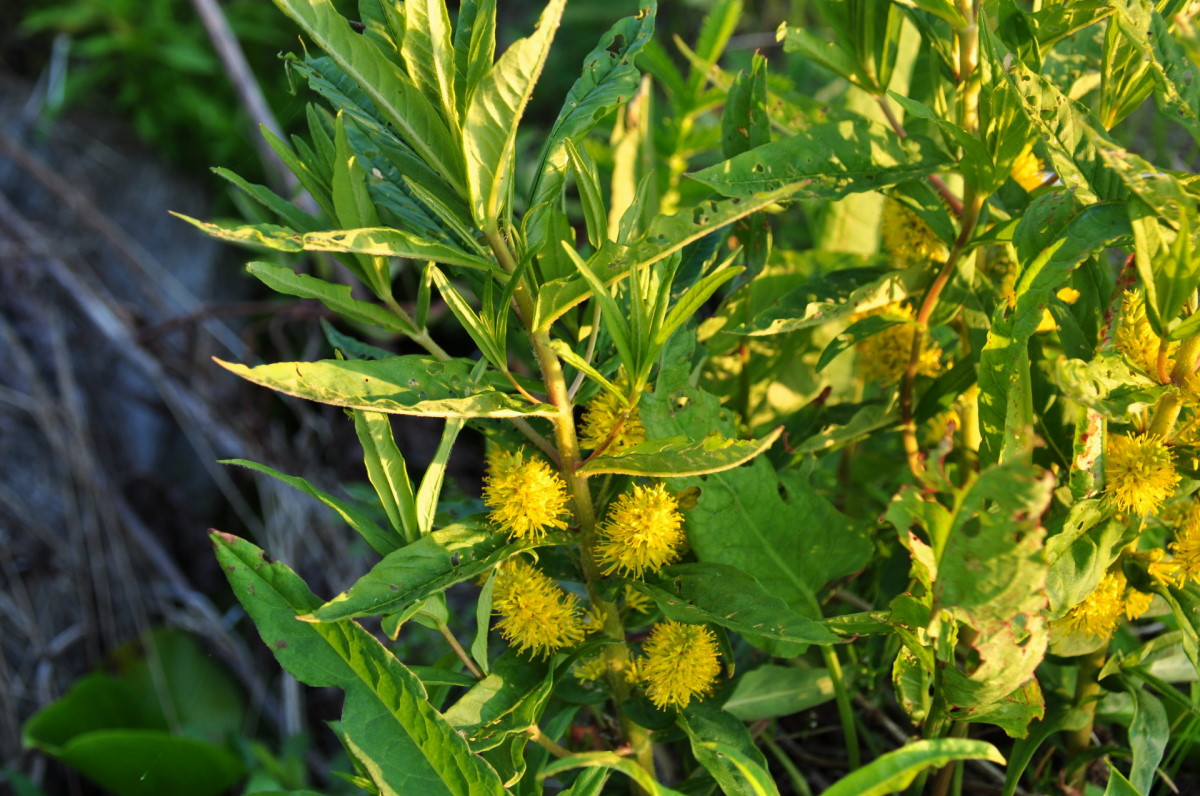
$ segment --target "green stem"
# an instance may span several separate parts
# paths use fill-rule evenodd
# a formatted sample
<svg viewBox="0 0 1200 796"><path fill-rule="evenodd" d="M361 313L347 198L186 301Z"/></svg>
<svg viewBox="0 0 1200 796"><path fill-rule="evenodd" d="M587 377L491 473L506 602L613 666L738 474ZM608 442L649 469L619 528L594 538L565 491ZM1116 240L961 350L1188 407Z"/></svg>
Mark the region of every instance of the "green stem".
<svg viewBox="0 0 1200 796"><path fill-rule="evenodd" d="M580 529L581 565L588 594L593 606L603 617L603 633L622 643L606 645L602 653L608 665L608 683L618 710L622 731L638 764L654 777L653 746L648 731L630 719L623 710L623 704L630 698L631 688L624 676L629 669L630 655L625 640L625 633L616 604L600 597L598 585L602 577L593 552L596 542L596 522L595 509L585 475L578 473L581 457L573 413L573 406L561 364L552 348L548 331L531 329L535 303L525 284L519 284L513 294L519 316L526 325L546 389L548 402L555 407L556 413L551 416L558 453L558 466L575 506L575 517ZM496 225L492 223L484 231L501 267L510 273L515 271L516 261Z"/></svg>
<svg viewBox="0 0 1200 796"><path fill-rule="evenodd" d="M438 630L452 648L456 655L472 675L477 679L483 679L484 674L477 666L446 624L438 623Z"/></svg>
<svg viewBox="0 0 1200 796"><path fill-rule="evenodd" d="M939 770L932 787L930 796L947 796L956 777L956 773L961 775L962 760L944 766ZM955 722L950 728L948 736L958 738L964 738L967 734L968 726L967 722Z"/></svg>
<svg viewBox="0 0 1200 796"><path fill-rule="evenodd" d="M825 665L831 677L833 683L837 708L842 726L850 769L857 770L861 765L861 757L855 719L839 658L834 647L822 645L821 650Z"/></svg>
<svg viewBox="0 0 1200 796"><path fill-rule="evenodd" d="M1083 658L1077 669L1077 679L1075 693L1075 708L1084 712L1087 715L1083 725L1066 735L1067 752L1072 756L1076 756L1086 751L1090 745L1096 708L1102 690L1098 680L1098 675L1102 668L1106 657L1106 648ZM1069 784L1077 788L1081 787L1085 779L1087 766L1080 766L1073 775Z"/></svg>

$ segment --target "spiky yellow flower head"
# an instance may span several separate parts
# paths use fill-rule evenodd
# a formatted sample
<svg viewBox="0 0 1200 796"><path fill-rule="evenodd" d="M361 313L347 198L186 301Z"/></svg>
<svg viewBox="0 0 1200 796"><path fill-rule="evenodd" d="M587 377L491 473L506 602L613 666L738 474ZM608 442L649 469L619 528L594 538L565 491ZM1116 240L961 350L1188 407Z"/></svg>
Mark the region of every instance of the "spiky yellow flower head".
<svg viewBox="0 0 1200 796"><path fill-rule="evenodd" d="M909 324L896 324L856 344L859 371L865 381L874 381L884 385L895 383L905 371L911 353L916 327ZM931 376L936 375L940 369L941 348L925 334L922 340L922 348L918 366L918 374ZM873 315L884 314L896 315L912 321L916 316L910 306L897 303L855 315L853 320L857 321Z"/></svg>
<svg viewBox="0 0 1200 796"><path fill-rule="evenodd" d="M684 536L681 517L676 500L660 482L650 487L635 485L632 491L620 495L610 509L607 518L598 529L598 541L595 547L596 559L605 574L619 573L641 577L646 570L654 571L678 559Z"/></svg>
<svg viewBox="0 0 1200 796"><path fill-rule="evenodd" d="M1062 627L1069 632L1084 634L1101 639L1111 638L1125 611L1126 578L1118 569L1106 574L1094 591L1080 603L1074 606L1059 622Z"/></svg>
<svg viewBox="0 0 1200 796"><path fill-rule="evenodd" d="M596 655L576 664L573 674L575 678L585 683L594 682L601 679L606 675L608 668L606 661L602 655Z"/></svg>
<svg viewBox="0 0 1200 796"><path fill-rule="evenodd" d="M1147 318L1143 295L1139 291L1128 291L1124 293L1119 325L1114 336L1114 342L1117 348L1133 365L1154 378L1158 372L1158 357L1161 340L1153 330ZM1173 358L1178 346L1178 342L1171 342L1167 348L1167 370L1173 369Z"/></svg>
<svg viewBox="0 0 1200 796"><path fill-rule="evenodd" d="M629 412L627 417L625 408L617 396L607 390L602 389L587 405L580 431L580 445L587 449L595 449L602 445L616 428L616 432L606 451L615 452L646 441L646 431L641 421L639 409L635 405ZM616 386L625 387L625 379L619 379Z"/></svg>
<svg viewBox="0 0 1200 796"><path fill-rule="evenodd" d="M512 451L498 451L489 456L484 489L484 502L491 510L491 520L512 537L537 541L543 537L548 529L565 529L568 497L565 484L546 462L533 456L526 457L524 450Z"/></svg>
<svg viewBox="0 0 1200 796"><path fill-rule="evenodd" d="M639 661L638 672L646 687L646 693L655 706L661 709L669 705L684 709L694 697L702 698L710 693L720 669L716 636L707 626L684 624L669 620L655 625L644 645L646 657Z"/></svg>
<svg viewBox="0 0 1200 796"><path fill-rule="evenodd" d="M1040 186L1044 180L1044 163L1032 152L1032 145L1027 145L1018 156L1014 162L1010 174L1011 178L1027 192L1031 192Z"/></svg>
<svg viewBox="0 0 1200 796"><path fill-rule="evenodd" d="M1131 587L1127 589L1124 596L1125 606L1124 612L1127 619L1132 620L1136 619L1146 612L1150 608L1154 595L1145 593Z"/></svg>
<svg viewBox="0 0 1200 796"><path fill-rule="evenodd" d="M1107 437L1105 476L1105 490L1120 510L1130 510L1139 514L1153 513L1171 496L1180 479L1176 472L1171 452L1161 437L1154 435L1131 436L1116 434Z"/></svg>
<svg viewBox="0 0 1200 796"><path fill-rule="evenodd" d="M584 619L577 596L563 590L551 579L523 558L519 557L507 561L497 569L493 594L493 611L501 617L496 626L506 640L520 652L542 657L546 657L561 649L579 643L587 634Z"/></svg>
<svg viewBox="0 0 1200 796"><path fill-rule="evenodd" d="M901 268L930 261L944 262L948 259L949 249L918 214L897 200L889 198L884 201L881 224L882 242L894 265Z"/></svg>
<svg viewBox="0 0 1200 796"><path fill-rule="evenodd" d="M1169 546L1170 551L1179 565L1184 579L1189 578L1200 584L1200 503L1192 502L1176 527L1175 539Z"/></svg>
<svg viewBox="0 0 1200 796"><path fill-rule="evenodd" d="M649 597L642 592L626 584L623 593L626 608L641 614L649 614L652 608L652 603Z"/></svg>
<svg viewBox="0 0 1200 796"><path fill-rule="evenodd" d="M1159 547L1148 552L1147 574L1153 583L1162 589L1171 586L1182 586L1188 577L1184 566L1180 561L1167 557L1167 551Z"/></svg>

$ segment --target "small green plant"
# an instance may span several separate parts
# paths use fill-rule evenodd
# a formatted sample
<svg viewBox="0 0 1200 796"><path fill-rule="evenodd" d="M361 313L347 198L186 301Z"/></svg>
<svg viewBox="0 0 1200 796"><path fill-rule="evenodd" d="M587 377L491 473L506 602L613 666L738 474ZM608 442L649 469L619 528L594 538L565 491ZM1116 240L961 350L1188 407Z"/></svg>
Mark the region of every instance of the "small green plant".
<svg viewBox="0 0 1200 796"><path fill-rule="evenodd" d="M1197 701L1174 684L1200 672L1200 512L1195 503L1198 338L1196 176L1156 165L1111 131L1128 116L1200 139L1200 87L1190 9L1170 0L1019 4L1013 0L823 0L811 4L825 28L780 27L784 67L773 76L757 53L735 74L718 66L742 11L738 0L718 0L679 62L653 37L654 3L617 22L588 54L555 122L539 136L520 135L523 112L546 61L566 0L549 0L534 31L495 57L496 2L464 0L453 23L442 0L360 1L354 26L326 0L276 0L310 42L289 64L328 104L308 109L309 136L270 143L316 202L316 215L226 173L279 218L279 225L194 224L218 238L277 251L332 253L358 284L352 288L258 261L248 271L278 292L319 300L342 317L333 359L224 367L258 385L346 409L379 504L376 514L261 464L239 463L289 482L335 509L381 559L344 593L326 600L248 541L219 532L212 541L235 593L281 664L303 682L346 692L339 737L356 764L352 780L371 793L679 792L779 793L776 777L810 793L804 768L782 748L789 715L830 702L841 724L843 759L829 795L963 791L963 760L980 760L1006 793L1056 780L1081 788L1093 762L1117 747L1130 762L1092 768L1113 793L1150 792L1158 770L1178 771L1196 734ZM468 424L488 438L482 511L451 522L438 506L450 454ZM388 414L445 419L441 443L421 479L411 479ZM391 640L424 624L445 640L451 659L401 661L358 621L375 616ZM478 357L452 357L428 322L436 300L477 347ZM863 722L854 701L910 724L885 743ZM394 356L376 345L398 337L424 352ZM1118 747L1093 746L1098 721L1116 733ZM818 102L793 87L825 85Z"/></svg>

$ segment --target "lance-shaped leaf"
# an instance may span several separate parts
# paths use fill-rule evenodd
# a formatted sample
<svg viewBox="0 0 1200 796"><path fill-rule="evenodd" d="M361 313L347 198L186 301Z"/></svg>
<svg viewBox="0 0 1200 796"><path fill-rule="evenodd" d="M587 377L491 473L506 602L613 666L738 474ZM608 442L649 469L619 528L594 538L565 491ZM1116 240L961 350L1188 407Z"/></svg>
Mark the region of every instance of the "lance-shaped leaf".
<svg viewBox="0 0 1200 796"><path fill-rule="evenodd" d="M455 54L451 39L451 26L445 0L410 0L404 4L405 28L401 45L401 53L409 75L433 106L441 106L443 118L452 132L458 129L458 106L456 100L455 71Z"/></svg>
<svg viewBox="0 0 1200 796"><path fill-rule="evenodd" d="M722 706L724 710L743 721L751 721L782 716L793 715L831 701L835 698L833 681L826 669L771 665L767 664L749 671L738 679L729 697Z"/></svg>
<svg viewBox="0 0 1200 796"><path fill-rule="evenodd" d="M610 454L604 454L588 461L578 470L582 473L592 475L607 473L659 477L680 477L710 474L734 468L749 461L770 448L783 432L782 425L758 440L727 439L715 433L700 440L677 437L647 441Z"/></svg>
<svg viewBox="0 0 1200 796"><path fill-rule="evenodd" d="M886 796L904 790L923 770L942 767L957 760L980 759L1003 765L1005 759L994 746L982 741L958 738L938 738L910 741L902 748L885 754L843 778L824 791L824 796Z"/></svg>
<svg viewBox="0 0 1200 796"><path fill-rule="evenodd" d="M389 331L409 336L418 335L419 331L410 319L401 316L379 305L353 298L350 286L328 282L310 275L298 273L290 268L259 261L248 263L246 270L276 292L301 298L316 299L328 308L348 319Z"/></svg>
<svg viewBox="0 0 1200 796"><path fill-rule="evenodd" d="M448 245L428 241L401 230L386 228L374 228L298 233L290 229L269 224L247 225L200 221L174 212L174 215L190 223L213 237L231 242L255 245L286 252L312 251L345 252L426 260L484 270L495 270L496 266L488 260Z"/></svg>
<svg viewBox="0 0 1200 796"><path fill-rule="evenodd" d="M485 227L497 221L508 190L518 124L541 71L567 0L551 0L543 11L533 34L512 44L475 88L468 105L463 132L463 140L472 210L476 223Z"/></svg>
<svg viewBox="0 0 1200 796"><path fill-rule="evenodd" d="M555 410L547 404L531 405L526 401L475 383L470 374L475 363L469 360L441 361L418 354L374 361L352 360L325 360L314 362L282 362L253 367L216 360L222 367L250 381L292 396L352 409L432 417L519 417L537 415L550 416Z"/></svg>
<svg viewBox="0 0 1200 796"><path fill-rule="evenodd" d="M709 772L727 796L777 796L779 791L768 770L766 760L743 723L728 712L712 707L705 703L698 703L678 715L677 722L687 735L693 754L701 765Z"/></svg>
<svg viewBox="0 0 1200 796"><path fill-rule="evenodd" d="M688 176L725 196L745 198L795 185L792 199L835 199L852 193L881 189L900 182L924 176L949 163L951 159L929 139L919 136L900 137L879 123L863 119L819 124L792 136L762 145Z"/></svg>
<svg viewBox="0 0 1200 796"><path fill-rule="evenodd" d="M979 365L981 444L981 459L994 462L1020 450L1028 421L1010 401L1010 393L1023 389L1022 379L1028 380L1027 346L1053 293L1065 283L1073 269L1086 258L1128 237L1129 223L1124 204L1106 203L1080 208L1070 194L1046 194L1035 200L1017 227L1014 239L1023 268L1016 286L1016 308L1010 312L1003 305L997 309Z"/></svg>
<svg viewBox="0 0 1200 796"><path fill-rule="evenodd" d="M754 577L735 567L717 563L692 563L663 568L659 582L630 582L629 586L653 598L667 618L691 624L712 623L740 633L802 644L833 644L841 640L837 635L816 622L794 611L780 598L767 591Z"/></svg>
<svg viewBox="0 0 1200 796"><path fill-rule="evenodd" d="M396 796L418 793L472 796L506 793L496 774L483 760L471 753L466 741L429 705L421 681L365 630L352 621L316 625L297 621L297 615L313 610L320 602L297 575L281 563L268 563L262 550L234 536L214 532L212 538L218 560L236 595L280 664L300 681L314 687L337 687L346 692L341 727L349 747L362 759L371 761L370 774L383 795Z"/></svg>
<svg viewBox="0 0 1200 796"><path fill-rule="evenodd" d="M632 759L610 751L601 751L576 754L555 760L538 773L538 778L543 780L560 772L578 768L603 768L615 770L630 778L650 796L683 796L680 792L659 784L653 775L648 772Z"/></svg>
<svg viewBox="0 0 1200 796"><path fill-rule="evenodd" d="M406 74L368 39L355 33L348 22L336 10L330 0L275 0L276 4L367 93L383 116L434 171L440 173L458 193L464 194L463 162L454 145L456 141L435 108Z"/></svg>
<svg viewBox="0 0 1200 796"><path fill-rule="evenodd" d="M535 545L525 541L510 542L505 535L477 525L457 524L431 533L385 557L346 591L321 606L310 615L313 622L333 622L346 618L394 613L409 605L441 591L453 584L479 576L500 562Z"/></svg>

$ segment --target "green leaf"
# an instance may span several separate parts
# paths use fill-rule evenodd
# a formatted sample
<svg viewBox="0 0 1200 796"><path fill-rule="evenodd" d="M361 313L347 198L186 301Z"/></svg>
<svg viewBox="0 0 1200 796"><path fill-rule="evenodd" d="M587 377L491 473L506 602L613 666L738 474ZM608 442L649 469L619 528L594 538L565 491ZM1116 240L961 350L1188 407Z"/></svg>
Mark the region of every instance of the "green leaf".
<svg viewBox="0 0 1200 796"><path fill-rule="evenodd" d="M907 324L916 325L914 321L901 315L884 313L875 315L871 315L854 322L830 341L823 350L816 366L818 372L823 370L842 353L862 341L881 333L894 326Z"/></svg>
<svg viewBox="0 0 1200 796"><path fill-rule="evenodd" d="M394 530L410 544L421 535L417 516L412 484L408 474L405 461L395 442L390 417L386 414L351 410L357 436L364 451L364 463L371 483Z"/></svg>
<svg viewBox="0 0 1200 796"><path fill-rule="evenodd" d="M598 171L595 162L583 151L579 150L571 139L565 139L564 144L576 182L583 211L588 240L593 249L599 249L607 239L607 214Z"/></svg>
<svg viewBox="0 0 1200 796"><path fill-rule="evenodd" d="M467 106L479 82L492 67L496 42L496 0L461 0L453 38L455 57L456 95L460 118L465 116Z"/></svg>
<svg viewBox="0 0 1200 796"><path fill-rule="evenodd" d="M173 735L160 731L136 729L115 729L90 732L73 739L55 756L115 796L157 796L168 793L184 796L217 796L228 791L244 774L244 769L236 757L226 749L194 738Z"/></svg>
<svg viewBox="0 0 1200 796"><path fill-rule="evenodd" d="M511 650L495 661L490 674L473 685L445 714L445 718L471 741L476 750L495 747L505 736L515 732L522 733L530 726L538 722L555 682L548 667L543 663L523 658Z"/></svg>
<svg viewBox="0 0 1200 796"><path fill-rule="evenodd" d="M766 664L748 672L739 678L722 708L742 721L752 721L796 714L834 700L834 688L832 679L826 670Z"/></svg>
<svg viewBox="0 0 1200 796"><path fill-rule="evenodd" d="M642 592L653 599L668 618L689 624L712 623L744 634L800 644L828 644L840 642L839 637L816 622L794 610L752 576L737 568L723 563L689 563L663 568L659 583L629 582L629 587Z"/></svg>
<svg viewBox="0 0 1200 796"><path fill-rule="evenodd" d="M507 370L508 366L504 342L498 339L490 324L480 316L439 269L431 266L427 272L428 276L437 287L447 305L484 356L492 365L501 370ZM508 307L501 307L500 312L508 312Z"/></svg>
<svg viewBox="0 0 1200 796"><path fill-rule="evenodd" d="M1024 265L1016 285L1016 308L1010 312L1004 305L997 308L979 364L979 413L982 437L980 453L984 462L996 462L1021 450L1029 432L1019 412L1014 412L1010 398L1022 389L1022 379L1028 380L1028 343L1055 291L1062 286L1078 264L1102 249L1127 238L1128 218L1122 203L1106 203L1079 208L1069 194L1045 194L1033 202L1018 225L1014 238L1020 260Z"/></svg>
<svg viewBox="0 0 1200 796"><path fill-rule="evenodd" d="M504 534L474 525L456 524L433 532L386 556L347 590L312 612L311 621L325 623L354 617L373 616L400 611L406 606L442 591L453 584L479 576L500 562L536 545L525 541L510 542Z"/></svg>
<svg viewBox="0 0 1200 796"><path fill-rule="evenodd" d="M463 139L472 212L477 223L482 227L494 226L499 219L509 191L518 124L541 71L565 6L565 0L550 0L543 10L533 34L512 44L496 62L489 73L481 79L471 96L466 112Z"/></svg>
<svg viewBox="0 0 1200 796"><path fill-rule="evenodd" d="M1156 97L1164 118L1172 119L1185 128L1196 141L1200 142L1200 74L1172 34L1166 21L1153 4L1139 0L1116 0L1112 4L1117 12L1117 21L1122 33L1140 54L1154 76Z"/></svg>
<svg viewBox="0 0 1200 796"><path fill-rule="evenodd" d="M227 169L218 167L213 169L214 173L227 180L264 206L278 215L289 227L302 231L311 231L319 227L316 219L264 186L250 183L235 173Z"/></svg>
<svg viewBox="0 0 1200 796"><path fill-rule="evenodd" d="M291 570L279 562L267 564L263 551L248 542L226 534L214 533L212 537L218 560L235 593L281 665L302 682L313 687L335 686L346 692L341 726L348 749L366 764L373 780L387 796L405 796L414 792L460 796L506 793L495 772L469 749L466 741L429 705L421 682L372 636L354 622L308 623L297 621L297 616L315 610L320 602Z"/></svg>
<svg viewBox="0 0 1200 796"><path fill-rule="evenodd" d="M316 299L328 308L348 319L374 327L408 336L418 335L420 331L408 318L404 318L381 306L352 298L352 290L349 285L331 283L308 275L295 272L290 268L259 261L254 261L245 266L247 271L275 291L296 297Z"/></svg>
<svg viewBox="0 0 1200 796"><path fill-rule="evenodd" d="M217 222L204 222L174 213L178 217L216 238L236 243L250 244L287 252L312 251L344 252L425 260L483 270L495 270L496 266L488 260L457 248L419 238L401 230L386 228L325 231L301 234L289 229L268 224L256 225L228 224Z"/></svg>
<svg viewBox="0 0 1200 796"><path fill-rule="evenodd" d="M441 105L443 118L452 132L458 129L458 109L455 80L456 76L455 51L451 41L451 26L445 0L410 0L404 4L405 28L401 48L401 52L408 74L432 105Z"/></svg>
<svg viewBox="0 0 1200 796"><path fill-rule="evenodd" d="M313 167L308 160L299 157L287 144L264 125L260 125L259 130L268 144L284 164L296 177L300 184L310 195L329 219L333 219L334 213L326 181L313 171Z"/></svg>
<svg viewBox="0 0 1200 796"><path fill-rule="evenodd" d="M743 722L726 712L699 703L679 714L677 721L687 734L695 759L710 773L724 793L734 796L778 796L778 789L768 771L766 761Z"/></svg>
<svg viewBox="0 0 1200 796"><path fill-rule="evenodd" d="M1130 367L1123 355L1115 351L1104 351L1097 354L1090 362L1062 357L1055 361L1054 381L1066 396L1080 404L1100 412L1104 417L1121 422L1128 422L1132 413L1145 406L1152 406L1171 388L1160 384Z"/></svg>
<svg viewBox="0 0 1200 796"><path fill-rule="evenodd" d="M419 531L421 535L426 535L432 530L451 453L455 443L466 422L463 418L447 419L439 445L433 457L427 466L416 495L416 511Z"/></svg>
<svg viewBox="0 0 1200 796"><path fill-rule="evenodd" d="M455 149L456 141L434 107L411 80L368 39L354 32L346 20L338 14L330 0L275 0L276 4L369 96L381 114L400 134L406 143L416 151L429 167L441 175L461 196L466 192L461 155Z"/></svg>
<svg viewBox="0 0 1200 796"><path fill-rule="evenodd" d="M609 751L577 754L555 760L538 773L538 779L543 780L560 772L578 768L594 768L599 767L618 771L631 779L651 796L683 796L679 792L660 785L654 777L633 760Z"/></svg>
<svg viewBox="0 0 1200 796"><path fill-rule="evenodd" d="M717 433L700 440L677 437L651 440L628 447L618 452L602 455L590 460L579 469L580 473L591 475L607 473L659 477L678 477L702 475L719 472L740 466L768 450L781 435L784 427L780 426L759 440L737 440L724 438Z"/></svg>
<svg viewBox="0 0 1200 796"><path fill-rule="evenodd" d="M724 196L749 198L762 193L792 187L791 199L834 199L856 192L878 190L897 183L924 176L949 163L950 158L927 138L912 136L902 139L882 124L863 119L819 124L787 138L765 144L688 176Z"/></svg>
<svg viewBox="0 0 1200 796"><path fill-rule="evenodd" d="M334 126L335 158L333 162L333 177L331 185L331 193L338 224L342 227L350 229L376 227L380 226L379 217L366 187L366 173L357 156L351 149L346 134L344 115L339 112Z"/></svg>
<svg viewBox="0 0 1200 796"><path fill-rule="evenodd" d="M1109 772L1109 780L1104 792L1104 796L1145 796L1144 792L1139 790L1133 786L1125 776L1121 773L1111 761L1106 759Z"/></svg>
<svg viewBox="0 0 1200 796"><path fill-rule="evenodd" d="M316 489L303 478L287 475L265 465L242 459L221 460L221 463L242 466L270 476L308 494L334 510L353 529L380 555L384 556L399 548L403 544L403 540L398 534L388 532L379 527L368 515L342 500Z"/></svg>
<svg viewBox="0 0 1200 796"><path fill-rule="evenodd" d="M535 406L489 387L476 385L470 373L475 363L469 360L440 361L427 356L407 355L379 361L343 360L275 363L254 367L214 360L228 370L250 381L292 396L352 409L433 417L519 417L552 415L555 410L544 404Z"/></svg>
<svg viewBox="0 0 1200 796"><path fill-rule="evenodd" d="M1131 678L1128 689L1133 697L1134 711L1129 727L1129 740L1132 753L1132 760L1129 781L1140 793L1147 794L1151 792L1158 767L1162 761L1164 752L1171 735L1171 728L1164 705L1139 684L1136 678Z"/></svg>
<svg viewBox="0 0 1200 796"><path fill-rule="evenodd" d="M924 770L942 767L957 760L979 759L1003 765L1006 760L994 746L982 741L954 738L912 740L902 748L885 754L843 778L824 791L823 796L886 796L904 789Z"/></svg>

